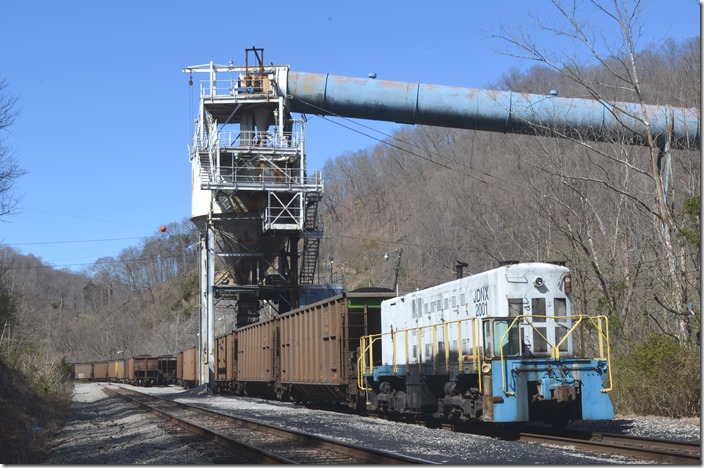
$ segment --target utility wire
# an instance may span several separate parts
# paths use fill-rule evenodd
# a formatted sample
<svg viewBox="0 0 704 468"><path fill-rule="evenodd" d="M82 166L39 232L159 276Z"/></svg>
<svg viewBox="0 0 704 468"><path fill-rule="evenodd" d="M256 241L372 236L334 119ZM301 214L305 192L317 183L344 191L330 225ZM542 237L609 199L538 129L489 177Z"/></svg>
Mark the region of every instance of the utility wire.
<svg viewBox="0 0 704 468"><path fill-rule="evenodd" d="M78 240L54 241L29 242L23 243L0 243L0 247L5 246L12 246L39 245L58 244L79 243L102 242L143 239L149 238L149 236L144 236L142 237L134 237L116 238L100 239Z"/></svg>

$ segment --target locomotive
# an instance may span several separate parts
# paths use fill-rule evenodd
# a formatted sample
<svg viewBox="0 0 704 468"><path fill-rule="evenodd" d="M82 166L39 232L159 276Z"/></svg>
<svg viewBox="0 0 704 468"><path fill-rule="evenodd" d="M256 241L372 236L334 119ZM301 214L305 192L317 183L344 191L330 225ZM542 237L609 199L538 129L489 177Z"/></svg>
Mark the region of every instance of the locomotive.
<svg viewBox="0 0 704 468"><path fill-rule="evenodd" d="M360 387L365 393L368 409L378 412L503 423L539 421L561 426L571 420L613 419L614 411L608 392L612 389L607 317L573 314L571 274L563 264L507 262L498 268L390 299L382 303L382 329L380 333L363 337L360 346Z"/></svg>
<svg viewBox="0 0 704 468"><path fill-rule="evenodd" d="M402 418L506 423L538 421L560 426L572 420L613 419L614 411L609 395L612 385L607 317L573 313L571 273L562 263L507 263L497 268L399 296L390 290L360 290L347 292L238 329L215 339L215 392L307 403L335 403L362 413L375 413ZM184 387L196 386L201 379L197 346L180 352L176 358L176 381Z"/></svg>

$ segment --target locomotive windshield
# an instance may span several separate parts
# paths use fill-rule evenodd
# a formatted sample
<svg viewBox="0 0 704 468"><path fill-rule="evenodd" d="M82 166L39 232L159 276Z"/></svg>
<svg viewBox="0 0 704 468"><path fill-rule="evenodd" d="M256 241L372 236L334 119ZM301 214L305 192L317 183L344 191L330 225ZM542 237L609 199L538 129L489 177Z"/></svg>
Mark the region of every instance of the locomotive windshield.
<svg viewBox="0 0 704 468"><path fill-rule="evenodd" d="M519 354L520 346L520 336L518 324L517 322L512 325L513 319L507 320L493 319L495 320L487 320L483 322L484 337L484 352L485 356L505 357L516 356Z"/></svg>

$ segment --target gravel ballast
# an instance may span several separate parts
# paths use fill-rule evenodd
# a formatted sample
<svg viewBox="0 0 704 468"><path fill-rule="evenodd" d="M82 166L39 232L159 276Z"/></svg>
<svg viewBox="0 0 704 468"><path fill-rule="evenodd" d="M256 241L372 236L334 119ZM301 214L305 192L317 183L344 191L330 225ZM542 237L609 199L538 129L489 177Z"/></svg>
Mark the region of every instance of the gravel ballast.
<svg viewBox="0 0 704 468"><path fill-rule="evenodd" d="M147 414L119 398L109 397L103 392L103 386L99 384L76 384L70 416L64 426L51 443L46 464L210 464L211 460L197 449L190 434L172 426L155 416Z"/></svg>
<svg viewBox="0 0 704 468"><path fill-rule="evenodd" d="M184 390L178 387L157 387L139 389L185 403L203 406L223 412L353 443L446 464L610 464L643 463L633 459L587 453L568 448L500 440L469 434L457 433L396 422L310 409L294 404L243 397L215 396L200 389ZM212 464L207 451L199 450L199 443L186 432L172 427L155 416L148 415L117 398L107 397L102 390L105 384L77 384L70 418L53 442L46 463L61 464L87 463L104 464ZM664 418L623 418L606 423L621 433L647 437L694 441L700 441L699 420L679 420ZM590 423L577 423L569 426L576 429L592 428ZM598 429L607 430L602 424Z"/></svg>

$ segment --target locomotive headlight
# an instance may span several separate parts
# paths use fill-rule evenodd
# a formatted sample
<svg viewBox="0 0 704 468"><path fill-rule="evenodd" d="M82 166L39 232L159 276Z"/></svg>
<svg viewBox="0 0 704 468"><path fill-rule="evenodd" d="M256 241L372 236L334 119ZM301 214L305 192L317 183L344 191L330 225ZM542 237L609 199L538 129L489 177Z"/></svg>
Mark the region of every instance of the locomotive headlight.
<svg viewBox="0 0 704 468"><path fill-rule="evenodd" d="M539 288L543 286L544 284L544 282L543 278L539 277L536 277L534 280L534 286L537 288Z"/></svg>

